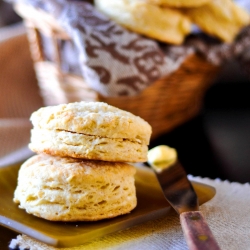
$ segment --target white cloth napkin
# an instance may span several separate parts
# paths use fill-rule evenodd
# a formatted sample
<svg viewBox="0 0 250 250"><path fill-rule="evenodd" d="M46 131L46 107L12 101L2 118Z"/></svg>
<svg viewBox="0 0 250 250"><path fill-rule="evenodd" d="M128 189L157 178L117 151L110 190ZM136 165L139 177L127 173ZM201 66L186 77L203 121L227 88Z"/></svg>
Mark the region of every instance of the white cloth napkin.
<svg viewBox="0 0 250 250"><path fill-rule="evenodd" d="M201 211L205 217L218 243L222 250L245 250L250 249L250 187L249 183L243 184L235 183L231 183L227 181L222 181L218 179L214 180L204 178L189 176L190 179L196 181L208 184L214 186L217 191L214 198L200 207ZM108 250L106 249L114 250L118 249L121 250L158 249L181 250L188 249L183 235L178 216L173 210L166 217L152 221L150 221L126 230L112 234L84 245L72 248L62 248L69 250L93 250L99 249ZM10 246L14 248L18 243L21 250L25 248L33 250L55 250L55 248L34 240L24 235L19 235L17 239L13 239Z"/></svg>

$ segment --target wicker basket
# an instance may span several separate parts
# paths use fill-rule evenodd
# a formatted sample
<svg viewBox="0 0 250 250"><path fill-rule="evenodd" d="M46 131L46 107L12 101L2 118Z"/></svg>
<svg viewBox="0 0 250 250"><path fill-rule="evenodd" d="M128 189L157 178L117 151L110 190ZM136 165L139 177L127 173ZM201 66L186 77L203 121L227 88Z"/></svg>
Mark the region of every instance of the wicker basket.
<svg viewBox="0 0 250 250"><path fill-rule="evenodd" d="M83 78L77 75L68 74L61 71L61 65L60 56L57 39L65 40L70 38L66 32L55 22L52 17L29 6L17 5L16 10L24 19L27 27L29 40L36 73L45 105L53 105L84 100L89 101L102 101L131 112L143 118L150 123L153 129L152 139L153 139L164 133L168 132L197 115L201 109L205 92L213 82L220 68L209 63L204 59L195 54L188 57L178 70L166 77L155 82L140 94L134 97L104 97L88 87ZM54 62L46 61L43 54L43 49L40 38L40 34L45 34L50 37L53 42L55 54Z"/></svg>

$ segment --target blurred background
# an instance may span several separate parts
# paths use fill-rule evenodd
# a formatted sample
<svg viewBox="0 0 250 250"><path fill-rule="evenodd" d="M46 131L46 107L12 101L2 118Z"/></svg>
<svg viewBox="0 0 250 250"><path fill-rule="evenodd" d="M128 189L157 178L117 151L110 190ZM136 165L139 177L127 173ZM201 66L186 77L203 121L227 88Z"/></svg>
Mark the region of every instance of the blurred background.
<svg viewBox="0 0 250 250"><path fill-rule="evenodd" d="M232 61L225 65L217 79L207 92L205 96L203 108L199 116L175 129L170 133L154 142L154 144L167 143L178 149L179 155L182 162L186 167L187 172L196 175L206 176L212 178L220 177L222 179L226 179L243 183L250 181L250 100L249 96L250 90L249 79L246 74L237 63Z"/></svg>
<svg viewBox="0 0 250 250"><path fill-rule="evenodd" d="M0 1L0 27L4 27L8 25L14 24L20 21L21 21L21 19L14 11L12 7L12 5L5 1L1 0Z"/></svg>
<svg viewBox="0 0 250 250"><path fill-rule="evenodd" d="M210 89L206 93L202 110L199 115L190 121L176 128L172 131L152 141L150 147L162 144L166 144L176 148L179 154L180 161L182 162L188 174L205 177L226 179L230 181L235 181L243 183L250 182L250 100L249 96L250 90L250 84L248 76L246 74L234 60L224 65L221 72ZM32 80L22 79L18 76L18 72L15 72L16 78L16 83L10 83L5 79L0 77L0 119L5 122L7 118L27 118L31 112L37 109L42 103L35 77L33 72L31 72ZM5 42L15 34L22 34L25 30L21 22L21 18L15 14L10 4L0 0L0 75L10 65L17 61L17 58L28 51L22 51L22 43L14 49L15 53L9 59L5 56L8 47ZM24 144L29 138L29 126L25 126L24 138L18 139ZM24 104L28 107L26 113L22 114L18 113L17 109ZM31 62L25 62L19 61L20 65L25 65L32 68ZM32 91L38 95L35 96L28 95ZM3 134L0 138L3 141ZM21 85L17 81L22 81Z"/></svg>

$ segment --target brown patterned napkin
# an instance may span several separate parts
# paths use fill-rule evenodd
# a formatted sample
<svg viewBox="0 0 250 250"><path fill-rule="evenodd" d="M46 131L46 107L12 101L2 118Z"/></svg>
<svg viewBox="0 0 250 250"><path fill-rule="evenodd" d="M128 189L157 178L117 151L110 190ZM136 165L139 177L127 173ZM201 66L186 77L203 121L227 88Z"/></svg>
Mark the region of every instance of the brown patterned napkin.
<svg viewBox="0 0 250 250"><path fill-rule="evenodd" d="M199 53L207 60L214 64L219 65L223 64L226 60L237 57L250 47L250 39L236 39L235 43L231 44L226 44L205 35L195 34L187 38L184 44L180 46L163 44L130 31L117 24L98 11L89 1L49 0L11 0L16 4L20 3L31 6L48 14L64 29L71 38L71 40L65 40L60 42L60 50L62 61L62 68L65 73L76 73L82 76L88 85L103 96L136 95L158 79L168 75L178 69L187 56L193 53ZM42 37L44 52L48 59L51 60L51 45L46 37ZM245 38L249 37L245 32Z"/></svg>
<svg viewBox="0 0 250 250"><path fill-rule="evenodd" d="M104 15L96 10L94 6L84 1L68 1L62 0L48 1L26 0L21 0L17 3L25 3L50 14L69 35L72 41L64 41L60 44L62 60L64 70L73 69L83 75L84 79L90 87L105 96L130 95L135 95L156 80L172 72L179 67L187 55L191 53L191 49L172 48L178 52L172 53L175 57L167 56L156 41L146 38L135 33L131 32L110 20ZM50 56L48 40L44 45L48 50L47 56Z"/></svg>

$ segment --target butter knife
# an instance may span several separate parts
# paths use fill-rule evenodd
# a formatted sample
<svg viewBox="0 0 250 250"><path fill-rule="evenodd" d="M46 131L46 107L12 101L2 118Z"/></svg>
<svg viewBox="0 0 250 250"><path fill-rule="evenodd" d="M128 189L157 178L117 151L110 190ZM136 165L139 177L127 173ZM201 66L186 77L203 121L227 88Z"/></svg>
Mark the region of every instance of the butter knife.
<svg viewBox="0 0 250 250"><path fill-rule="evenodd" d="M176 158L176 153L175 149L162 145L149 150L148 161L149 165L151 166L155 173L164 195L169 203L179 215L182 228L187 244L190 250L220 250L219 246L214 237L205 219L199 209L198 198L191 183L188 179L185 171L180 162Z"/></svg>

